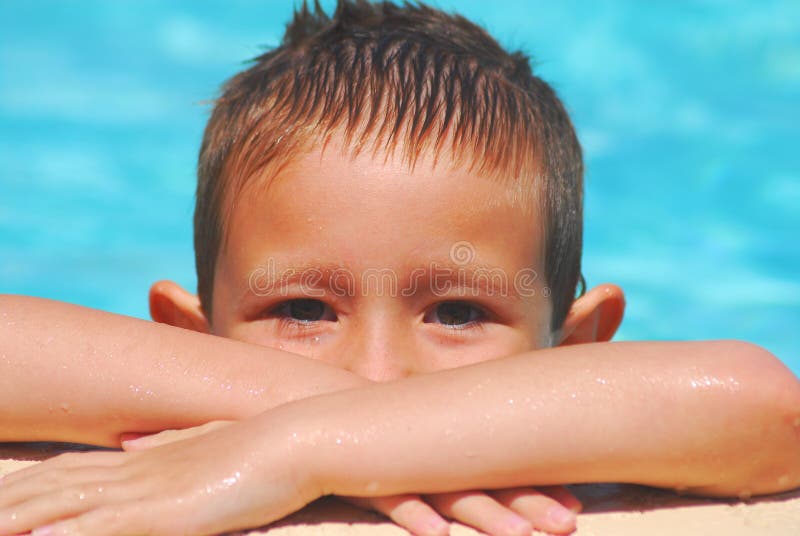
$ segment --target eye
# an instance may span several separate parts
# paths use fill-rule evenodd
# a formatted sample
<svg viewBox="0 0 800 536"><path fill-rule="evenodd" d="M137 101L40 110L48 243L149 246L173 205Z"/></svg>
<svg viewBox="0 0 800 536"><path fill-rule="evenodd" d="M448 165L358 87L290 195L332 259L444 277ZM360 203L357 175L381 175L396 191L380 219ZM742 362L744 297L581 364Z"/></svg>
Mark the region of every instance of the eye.
<svg viewBox="0 0 800 536"><path fill-rule="evenodd" d="M430 323L437 323L450 328L464 328L472 324L477 324L486 318L485 312L480 308L467 302L452 301L439 303L430 311L425 316L423 321Z"/></svg>
<svg viewBox="0 0 800 536"><path fill-rule="evenodd" d="M336 316L332 309L322 301L313 299L294 299L283 302L269 312L269 316L279 317L286 320L301 323L309 323L321 321L336 321Z"/></svg>

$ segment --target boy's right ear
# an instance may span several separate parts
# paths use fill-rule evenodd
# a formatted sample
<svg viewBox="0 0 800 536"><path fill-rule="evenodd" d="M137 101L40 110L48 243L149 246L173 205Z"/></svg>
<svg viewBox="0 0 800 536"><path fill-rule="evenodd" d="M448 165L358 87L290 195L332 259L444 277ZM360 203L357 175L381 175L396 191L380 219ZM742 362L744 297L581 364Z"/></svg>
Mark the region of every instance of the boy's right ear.
<svg viewBox="0 0 800 536"><path fill-rule="evenodd" d="M203 311L198 297L184 289L176 283L168 280L157 281L152 285L149 294L149 306L152 319L157 322L205 333L210 333L209 324Z"/></svg>

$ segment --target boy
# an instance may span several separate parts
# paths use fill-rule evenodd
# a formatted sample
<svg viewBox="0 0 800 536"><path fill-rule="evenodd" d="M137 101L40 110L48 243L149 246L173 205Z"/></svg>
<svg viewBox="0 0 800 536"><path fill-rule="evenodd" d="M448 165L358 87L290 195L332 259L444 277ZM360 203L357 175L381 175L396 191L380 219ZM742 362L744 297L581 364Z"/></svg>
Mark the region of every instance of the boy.
<svg viewBox="0 0 800 536"><path fill-rule="evenodd" d="M566 113L550 87L531 75L526 57L505 54L480 28L425 7L340 2L333 20L301 8L282 45L228 82L209 122L201 151L195 222L199 299L166 281L151 290L151 311L155 321L227 338L211 337L42 300L8 297L3 300L1 440L67 440L117 446L123 432L147 433L222 419L248 419L197 438L126 453L94 453L57 459L0 480L0 533L14 533L67 518L39 533L86 532L211 533L262 524L284 516L324 493L375 499L370 504L416 532L436 533L447 529L434 510L492 533L525 533L535 526L554 531L570 531L575 519L559 504L576 505L560 487L541 493L520 486L615 480L678 488L698 494L729 496L771 493L800 485L800 385L788 370L762 349L736 342L607 344L622 318L623 294L613 285L602 285L573 300L580 275L582 163L578 144Z"/></svg>

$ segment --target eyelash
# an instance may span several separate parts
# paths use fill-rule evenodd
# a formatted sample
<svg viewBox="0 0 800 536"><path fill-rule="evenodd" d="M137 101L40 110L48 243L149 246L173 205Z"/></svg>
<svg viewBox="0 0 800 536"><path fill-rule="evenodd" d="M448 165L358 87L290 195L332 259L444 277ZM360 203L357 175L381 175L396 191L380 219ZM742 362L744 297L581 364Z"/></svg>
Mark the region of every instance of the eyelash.
<svg viewBox="0 0 800 536"><path fill-rule="evenodd" d="M330 305L320 300L304 298L285 300L270 309L263 315L268 318L275 318L278 322L279 331L288 335L307 335L316 330L320 329L320 322L335 322L337 318ZM441 329L452 331L482 330L491 316L484 308L466 301L451 300L436 303L424 313L423 322L437 325ZM431 316L441 314L440 307L448 305L465 306L470 308L469 317L476 316L461 324L447 324L443 322L427 321ZM322 314L323 318L316 320L303 320L292 317L291 307L303 302L309 302L304 305L314 305L319 304L323 307ZM323 317L333 315L332 319Z"/></svg>
<svg viewBox="0 0 800 536"><path fill-rule="evenodd" d="M293 318L288 308L299 302L306 301L321 303L324 308L323 314L332 311L331 307L320 300L306 299L299 298L283 301L266 311L263 316L266 318L273 318L277 320L278 332L281 334L291 336L299 336L308 335L315 330L320 328L319 322L324 320L313 320L305 321Z"/></svg>
<svg viewBox="0 0 800 536"><path fill-rule="evenodd" d="M454 301L445 301L434 304L432 308L427 311L423 320L432 314L436 314L441 306L446 305L451 305L466 306L471 309L470 313L476 313L476 318L468 320L462 324L446 324L442 322L435 323L444 329L457 331L476 330L481 330L485 328L486 323L490 317L488 313L484 308L470 302L453 300Z"/></svg>

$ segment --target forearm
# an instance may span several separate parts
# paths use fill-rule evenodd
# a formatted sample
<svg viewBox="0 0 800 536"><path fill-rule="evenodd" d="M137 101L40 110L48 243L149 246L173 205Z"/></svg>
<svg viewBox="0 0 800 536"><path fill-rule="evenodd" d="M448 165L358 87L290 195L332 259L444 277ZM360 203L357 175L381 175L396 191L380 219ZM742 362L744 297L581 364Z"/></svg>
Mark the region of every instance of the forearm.
<svg viewBox="0 0 800 536"><path fill-rule="evenodd" d="M797 380L776 360L764 356L740 358L741 345L722 343L625 343L570 347L543 351L301 401L277 409L298 449L308 448L323 493L370 495L583 482L619 481L686 489L691 492L719 495L768 493L800 485L800 399ZM761 392L767 385L772 392Z"/></svg>
<svg viewBox="0 0 800 536"><path fill-rule="evenodd" d="M119 433L160 431L166 428L187 427L213 420L245 418L288 401L365 384L363 380L348 372L293 354L64 303L19 296L0 296L0 441L61 440L116 446Z"/></svg>

